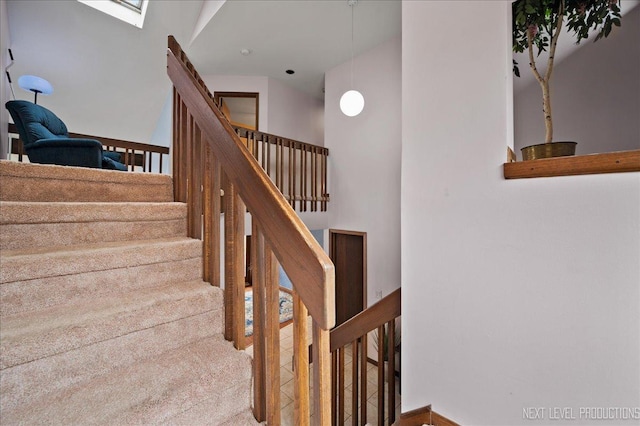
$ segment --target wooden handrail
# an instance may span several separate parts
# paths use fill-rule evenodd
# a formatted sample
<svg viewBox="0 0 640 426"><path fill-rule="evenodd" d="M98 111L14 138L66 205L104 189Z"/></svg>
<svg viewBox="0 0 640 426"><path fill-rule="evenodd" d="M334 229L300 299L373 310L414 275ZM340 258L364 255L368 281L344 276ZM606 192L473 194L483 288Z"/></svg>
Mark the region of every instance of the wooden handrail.
<svg viewBox="0 0 640 426"><path fill-rule="evenodd" d="M401 348L396 346L396 318L401 315L401 289L399 288L380 301L335 328L330 335L330 347L332 354L332 391L333 425L344 425L348 375L345 366L345 352L351 351L351 367L350 388L352 405L351 410L351 419L353 425L366 423L369 414L367 408L369 394L367 390L369 377L368 370L368 333L376 329L378 354L377 359L377 392L378 396L377 415L377 424L384 425L387 418L389 426L395 421L396 413L395 352ZM385 403L389 415L385 415ZM386 353L382 349L386 347ZM386 402L384 396L386 392Z"/></svg>
<svg viewBox="0 0 640 426"><path fill-rule="evenodd" d="M281 265L293 283L294 313L294 353L296 368L294 373L295 405L295 424L309 424L309 362L301 348L307 348L307 312L311 315L314 347L313 380L314 422L328 426L331 414L329 329L335 324L334 268L331 261L268 175L269 166L264 157L259 163L215 104L213 97L175 39L170 35L167 55L167 72L174 85L173 98L173 161L174 199L187 204L187 227L189 237L203 239L203 279L217 286L220 282L220 189L224 189L225 276L225 337L233 341L240 350L244 345L244 277L242 273L245 210L252 214L252 241L250 253L253 270L253 349L254 383L253 414L258 421L278 425L280 421L280 375L277 263Z"/></svg>
<svg viewBox="0 0 640 426"><path fill-rule="evenodd" d="M122 162L132 169L136 166L143 167L143 171L151 171L152 165L153 155L157 154L159 158L159 172L162 173L163 165L163 155L169 155L169 147L160 146L98 136L70 132L68 137L75 138L92 139L100 141L106 150L118 152L122 155ZM18 161L22 161L22 157L24 154L22 145L23 141L19 138L12 138L12 153L19 155ZM8 123L8 133L19 135L17 127L14 123Z"/></svg>
<svg viewBox="0 0 640 426"><path fill-rule="evenodd" d="M346 321L331 331L331 341L330 345L331 351L338 349L398 317L401 315L401 288L398 288L380 301Z"/></svg>

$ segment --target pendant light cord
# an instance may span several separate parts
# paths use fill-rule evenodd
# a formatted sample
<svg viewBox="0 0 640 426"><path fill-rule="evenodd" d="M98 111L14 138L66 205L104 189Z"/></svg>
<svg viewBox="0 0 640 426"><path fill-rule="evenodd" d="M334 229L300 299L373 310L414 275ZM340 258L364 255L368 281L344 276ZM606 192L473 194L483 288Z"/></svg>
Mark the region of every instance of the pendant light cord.
<svg viewBox="0 0 640 426"><path fill-rule="evenodd" d="M353 88L353 73L354 53L354 9L357 3L353 1L350 5L351 9L351 88Z"/></svg>

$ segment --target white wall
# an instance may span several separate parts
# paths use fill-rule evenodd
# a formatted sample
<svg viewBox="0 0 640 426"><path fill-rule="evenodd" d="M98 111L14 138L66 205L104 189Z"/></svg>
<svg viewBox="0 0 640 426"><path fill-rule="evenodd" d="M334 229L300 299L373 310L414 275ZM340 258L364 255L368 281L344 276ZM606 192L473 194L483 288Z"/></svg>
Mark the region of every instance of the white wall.
<svg viewBox="0 0 640 426"><path fill-rule="evenodd" d="M578 142L576 154L585 154L636 149L640 148L640 5L623 16L621 28L615 28L609 37L595 43L590 40L584 41L572 54L556 64L551 82L552 88L552 105L555 141L569 140ZM539 85L535 80L527 79L531 82L515 91L515 145L518 156L522 147L544 142L545 130L541 108L542 97ZM521 74L530 74L527 58L518 59ZM568 38L569 34L561 34Z"/></svg>
<svg viewBox="0 0 640 426"><path fill-rule="evenodd" d="M329 148L329 186L331 200L329 204L329 226L333 228L366 232L368 247L368 305L374 304L376 292L381 290L383 297L400 286L400 167L401 145L401 42L398 38L381 45L355 58L354 73L355 88L361 91L365 99L365 108L359 116L347 117L339 110L339 100L343 93L350 88L350 61L328 71L325 75L325 146Z"/></svg>
<svg viewBox="0 0 640 426"><path fill-rule="evenodd" d="M489 425L544 424L586 424L584 418L565 422L550 420L548 411L542 421L523 420L523 409L530 407L570 407L577 418L581 407L638 407L640 396L640 173L632 173L505 181L501 173L509 138L506 98L511 83L510 2L423 2L403 1L402 90L402 284L403 292L402 411L407 411L432 403L434 410L462 424ZM597 421L593 424L610 424L615 422Z"/></svg>
<svg viewBox="0 0 640 426"><path fill-rule="evenodd" d="M268 103L270 112L268 121L269 133L317 145L324 145L324 102L308 94L288 86L276 79L268 78Z"/></svg>
<svg viewBox="0 0 640 426"><path fill-rule="evenodd" d="M8 141L7 124L9 120L9 115L4 105L8 101L12 99L9 84L5 72L6 68L10 63L10 59L7 48L11 48L6 0L0 0L0 68L2 73L0 87L0 159L7 159L8 147ZM17 87L17 79L12 73L12 81L15 79Z"/></svg>

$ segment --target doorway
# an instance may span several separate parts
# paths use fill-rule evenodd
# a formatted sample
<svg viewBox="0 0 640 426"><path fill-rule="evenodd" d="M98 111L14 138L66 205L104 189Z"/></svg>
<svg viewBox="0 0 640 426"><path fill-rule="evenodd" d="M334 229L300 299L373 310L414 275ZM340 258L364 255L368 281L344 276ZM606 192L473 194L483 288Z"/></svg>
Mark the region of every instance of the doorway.
<svg viewBox="0 0 640 426"><path fill-rule="evenodd" d="M233 125L246 128L252 130L258 130L259 114L259 93L251 92L214 92L214 100L219 107L221 111Z"/></svg>
<svg viewBox="0 0 640 426"><path fill-rule="evenodd" d="M363 311L367 303L367 269L366 232L361 232L329 229L329 255L335 267L336 326L337 326Z"/></svg>

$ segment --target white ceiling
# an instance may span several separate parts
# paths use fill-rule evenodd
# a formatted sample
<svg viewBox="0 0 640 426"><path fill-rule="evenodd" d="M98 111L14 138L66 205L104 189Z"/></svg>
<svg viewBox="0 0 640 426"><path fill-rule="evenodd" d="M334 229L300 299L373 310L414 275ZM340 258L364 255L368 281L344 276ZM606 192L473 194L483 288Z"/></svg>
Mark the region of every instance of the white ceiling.
<svg viewBox="0 0 640 426"><path fill-rule="evenodd" d="M351 55L351 8L346 0L291 0L269 1L227 0L186 50L201 74L242 75L259 75L278 79L291 86L321 98L325 71L349 60ZM401 0L360 0L354 8L354 50L355 56L384 42L401 33ZM239 52L243 49L250 49L250 55L244 56ZM289 75L284 72L288 69L294 70L295 74Z"/></svg>

